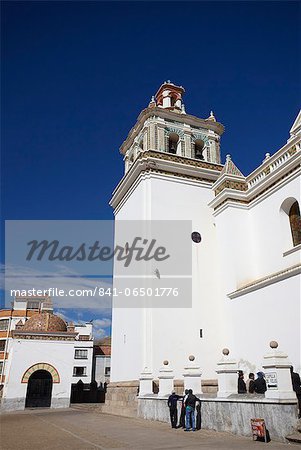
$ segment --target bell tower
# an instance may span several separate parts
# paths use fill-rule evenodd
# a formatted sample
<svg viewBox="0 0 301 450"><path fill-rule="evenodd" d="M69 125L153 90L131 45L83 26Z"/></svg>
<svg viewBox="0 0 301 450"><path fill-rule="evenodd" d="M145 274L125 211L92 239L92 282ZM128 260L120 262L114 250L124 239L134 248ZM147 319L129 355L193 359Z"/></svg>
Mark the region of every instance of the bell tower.
<svg viewBox="0 0 301 450"><path fill-rule="evenodd" d="M124 155L125 167L125 173L129 170L135 161L140 157L143 152L157 152L181 157L189 159L188 165L198 161L210 163L220 164L220 139L224 129L223 125L217 122L212 111L208 117L203 119L197 117L186 113L183 98L185 92L184 88L167 81L162 84L155 95L152 98L147 108L142 111L138 117L137 122L120 148L121 153Z"/></svg>
<svg viewBox="0 0 301 450"><path fill-rule="evenodd" d="M223 325L219 323L219 296L214 269L217 259L214 219L209 203L214 199L213 185L219 177L223 168L220 157L220 140L225 127L217 121L213 113L203 119L187 113L183 101L185 89L168 81L161 85L145 109L141 111L135 124L120 148L125 164L125 174L114 191L110 204L114 208L115 220L115 243L131 241L125 237L128 221L138 222L154 228L153 222L168 221L170 225L168 234L178 248L189 249L191 266L189 291L185 290L184 297L188 304L165 309L145 307L141 297L141 307L123 308L117 304L127 304L128 298L120 296L113 300L111 381L138 380L142 371L149 371L157 378L163 359L172 361L175 377L181 379L187 355L194 355L206 359L207 367L213 368L219 357L215 328ZM141 279L151 280L162 285L166 282L173 288L177 282L177 277L172 281L167 272L161 271L159 277L157 268L149 263ZM119 275L115 265L113 283L118 292L122 292L123 279ZM189 221L186 231L176 232L177 224ZM176 323L181 324L181 332L175 333L170 328ZM185 267L179 263L180 276L185 276ZM205 374L209 379L214 377L214 371ZM157 235L165 242L161 228ZM173 334L173 341L166 339Z"/></svg>

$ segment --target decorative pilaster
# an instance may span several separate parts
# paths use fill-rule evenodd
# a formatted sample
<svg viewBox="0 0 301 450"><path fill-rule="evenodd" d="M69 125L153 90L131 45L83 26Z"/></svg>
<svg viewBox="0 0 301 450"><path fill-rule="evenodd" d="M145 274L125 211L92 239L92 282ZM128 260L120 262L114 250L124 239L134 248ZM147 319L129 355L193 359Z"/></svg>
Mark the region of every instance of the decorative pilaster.
<svg viewBox="0 0 301 450"><path fill-rule="evenodd" d="M190 135L186 134L185 134L184 138L185 142L185 156L189 158L193 157L192 156L191 151L191 139Z"/></svg>
<svg viewBox="0 0 301 450"><path fill-rule="evenodd" d="M169 367L169 362L166 360L163 361L163 366L159 371L159 377L158 375L159 383L159 391L158 396L160 397L164 396L168 396L172 393L174 386L173 382L174 378L173 370Z"/></svg>
<svg viewBox="0 0 301 450"><path fill-rule="evenodd" d="M277 350L279 344L275 341L271 341L270 344L272 351L265 356L264 357L264 361L262 366L265 372L266 383L267 385L267 390L265 394L265 398L278 399L295 399L296 395L292 388L292 384L290 370L291 363L288 359L288 357L285 353Z"/></svg>
<svg viewBox="0 0 301 450"><path fill-rule="evenodd" d="M194 363L195 359L194 355L190 355L189 358L189 363L184 369L183 378L184 376L184 390L188 389L192 389L193 393L197 395L198 394L202 394L201 379L202 372L199 366Z"/></svg>
<svg viewBox="0 0 301 450"><path fill-rule="evenodd" d="M165 150L165 141L164 128L160 127L158 127L158 150L164 152Z"/></svg>
<svg viewBox="0 0 301 450"><path fill-rule="evenodd" d="M145 128L144 132L143 133L143 150L145 151L149 150L148 141L149 132L148 128Z"/></svg>
<svg viewBox="0 0 301 450"><path fill-rule="evenodd" d="M183 139L180 141L180 152L181 156L185 156L185 143Z"/></svg>
<svg viewBox="0 0 301 450"><path fill-rule="evenodd" d="M149 134L149 149L154 150L156 150L156 127L155 123L153 123L151 122L149 126L148 132Z"/></svg>
<svg viewBox="0 0 301 450"><path fill-rule="evenodd" d="M139 397L143 396L152 395L153 393L153 375L151 371L149 369L145 368L141 374L139 378Z"/></svg>
<svg viewBox="0 0 301 450"><path fill-rule="evenodd" d="M217 367L216 371L218 378L218 390L217 397L224 398L228 397L232 394L237 394L238 372L238 366L237 361L229 358L229 350L225 347L222 352L223 356L221 360L217 363Z"/></svg>

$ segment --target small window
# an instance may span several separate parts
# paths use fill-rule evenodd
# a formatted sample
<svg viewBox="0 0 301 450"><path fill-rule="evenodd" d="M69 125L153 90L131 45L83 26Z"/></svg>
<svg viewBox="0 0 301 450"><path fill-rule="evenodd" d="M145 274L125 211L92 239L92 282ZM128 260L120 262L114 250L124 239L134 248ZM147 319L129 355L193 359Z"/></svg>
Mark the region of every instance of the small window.
<svg viewBox="0 0 301 450"><path fill-rule="evenodd" d="M4 320L0 320L0 331L4 331L8 329L9 319L2 319Z"/></svg>
<svg viewBox="0 0 301 450"><path fill-rule="evenodd" d="M75 349L75 359L88 359L88 350L86 349Z"/></svg>
<svg viewBox="0 0 301 450"><path fill-rule="evenodd" d="M0 351L4 351L5 347L5 345L6 341L4 340L0 340Z"/></svg>
<svg viewBox="0 0 301 450"><path fill-rule="evenodd" d="M105 367L105 376L110 376L110 367Z"/></svg>
<svg viewBox="0 0 301 450"><path fill-rule="evenodd" d="M2 373L3 367L3 361L0 361L0 375Z"/></svg>
<svg viewBox="0 0 301 450"><path fill-rule="evenodd" d="M74 367L73 370L73 376L86 376L86 367Z"/></svg>
<svg viewBox="0 0 301 450"><path fill-rule="evenodd" d="M295 246L301 244L301 221L299 205L297 201L295 201L292 205L289 211L289 218L292 236L293 244Z"/></svg>

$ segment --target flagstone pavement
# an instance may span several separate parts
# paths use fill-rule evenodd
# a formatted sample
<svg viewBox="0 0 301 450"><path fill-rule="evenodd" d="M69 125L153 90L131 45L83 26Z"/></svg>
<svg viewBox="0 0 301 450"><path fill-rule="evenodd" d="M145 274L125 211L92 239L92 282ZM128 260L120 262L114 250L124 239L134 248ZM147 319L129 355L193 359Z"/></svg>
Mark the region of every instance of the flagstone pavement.
<svg viewBox="0 0 301 450"><path fill-rule="evenodd" d="M273 441L268 444L253 441L250 433L250 438L234 436L228 433L221 433L205 430L194 432L185 432L181 429L171 429L168 425L163 423L146 421L142 419L125 418L97 412L86 409L69 408L60 410L40 409L3 414L0 416L1 450L54 450L58 449L87 450L98 449L107 450L111 449L160 450L194 450L198 449L207 450L260 450L268 446L273 450L288 449L292 445Z"/></svg>

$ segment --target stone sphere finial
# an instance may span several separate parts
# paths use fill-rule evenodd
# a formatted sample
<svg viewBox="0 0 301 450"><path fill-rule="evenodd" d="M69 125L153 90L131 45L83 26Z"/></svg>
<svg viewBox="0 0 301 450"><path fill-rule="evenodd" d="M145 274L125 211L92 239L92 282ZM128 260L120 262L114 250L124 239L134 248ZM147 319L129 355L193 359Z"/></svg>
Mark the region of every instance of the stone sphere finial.
<svg viewBox="0 0 301 450"><path fill-rule="evenodd" d="M194 355L190 355L189 358L190 361L194 361L195 360L195 356Z"/></svg>
<svg viewBox="0 0 301 450"><path fill-rule="evenodd" d="M230 352L228 348L224 348L222 351L222 354L226 356L229 355Z"/></svg>
<svg viewBox="0 0 301 450"><path fill-rule="evenodd" d="M276 341L271 341L270 344L269 344L272 349L276 349L278 346L278 342Z"/></svg>
<svg viewBox="0 0 301 450"><path fill-rule="evenodd" d="M167 366L169 363L169 361L168 360L164 360L163 363L163 365Z"/></svg>

